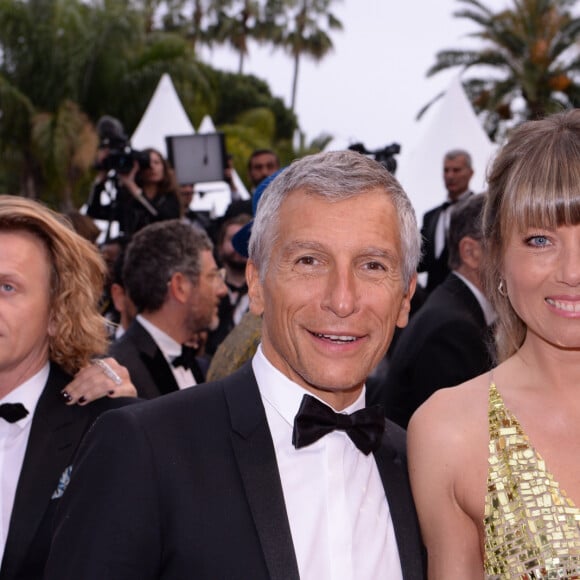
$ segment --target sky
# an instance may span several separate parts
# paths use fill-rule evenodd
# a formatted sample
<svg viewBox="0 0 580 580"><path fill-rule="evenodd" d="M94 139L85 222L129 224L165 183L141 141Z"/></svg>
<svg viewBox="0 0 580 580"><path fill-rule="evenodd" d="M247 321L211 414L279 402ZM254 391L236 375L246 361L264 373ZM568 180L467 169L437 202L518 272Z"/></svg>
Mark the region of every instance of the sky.
<svg viewBox="0 0 580 580"><path fill-rule="evenodd" d="M453 12L462 7L462 3L452 0L337 0L332 11L342 21L344 29L333 33L334 50L318 64L305 58L301 62L296 108L301 129L310 140L322 134L330 134L342 148L356 142L363 142L368 149L378 149L397 141L404 148L412 145L419 137L421 126L414 118L423 106L447 87L455 73L445 71L427 79L426 72L434 62L437 51L450 48L465 48L478 46L477 41L466 36L476 28L470 21L453 17ZM293 69L292 60L281 52L253 46L246 61L244 72L255 74L267 81L274 95L282 98L289 106ZM238 58L228 49L215 49L203 58L215 66L236 72ZM484 4L494 10L507 6L509 0L484 0Z"/></svg>

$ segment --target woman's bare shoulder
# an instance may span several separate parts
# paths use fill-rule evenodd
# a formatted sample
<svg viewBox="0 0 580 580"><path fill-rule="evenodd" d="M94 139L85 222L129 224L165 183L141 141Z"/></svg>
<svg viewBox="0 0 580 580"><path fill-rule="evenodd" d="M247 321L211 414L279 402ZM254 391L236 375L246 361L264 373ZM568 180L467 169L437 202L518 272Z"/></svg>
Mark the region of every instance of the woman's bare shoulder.
<svg viewBox="0 0 580 580"><path fill-rule="evenodd" d="M415 413L411 419L412 423L424 422L447 425L470 424L476 419L487 418L487 412L489 389L492 380L490 373L485 373L457 386L437 390Z"/></svg>

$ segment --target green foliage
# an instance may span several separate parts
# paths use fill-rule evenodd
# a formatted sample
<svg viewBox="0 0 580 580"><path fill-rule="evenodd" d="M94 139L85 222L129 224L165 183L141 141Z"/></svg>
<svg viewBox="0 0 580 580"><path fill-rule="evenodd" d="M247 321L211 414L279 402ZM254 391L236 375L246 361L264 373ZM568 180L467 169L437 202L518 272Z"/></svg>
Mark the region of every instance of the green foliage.
<svg viewBox="0 0 580 580"><path fill-rule="evenodd" d="M229 43L240 55L240 70L251 40L282 47L295 58L295 87L299 60L304 54L320 59L333 47L328 32L342 26L329 12L331 0L0 0L0 191L41 198L59 209L79 205L86 199L96 147L94 124L104 113L121 119L128 135L134 131L163 73L169 73L189 116L196 126L207 113L226 134L228 150L234 155L240 175L246 175L245 164L253 148L274 147L285 163L297 156L292 144L298 125L295 114L284 105L282 99L273 96L267 84L256 77L217 71L195 58L198 44Z"/></svg>
<svg viewBox="0 0 580 580"><path fill-rule="evenodd" d="M291 139L297 126L296 116L285 107L281 99L273 97L268 86L263 80L251 75L239 75L215 70L213 78L215 89L216 104L213 114L214 121L217 125L230 124L234 123L243 112L251 109L264 108L271 110L275 120L275 132L272 138L275 141L282 139Z"/></svg>

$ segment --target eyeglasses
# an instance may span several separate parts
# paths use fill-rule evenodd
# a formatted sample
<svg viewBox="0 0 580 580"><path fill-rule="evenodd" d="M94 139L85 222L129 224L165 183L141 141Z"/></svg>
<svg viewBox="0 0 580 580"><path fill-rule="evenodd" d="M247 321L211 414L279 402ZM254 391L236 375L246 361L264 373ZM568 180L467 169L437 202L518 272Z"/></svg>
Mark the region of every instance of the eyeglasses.
<svg viewBox="0 0 580 580"><path fill-rule="evenodd" d="M209 278L212 283L217 283L218 281L225 284L226 276L226 268L222 268L218 269L215 269L205 275ZM168 287L171 283L171 277L167 283Z"/></svg>
<svg viewBox="0 0 580 580"><path fill-rule="evenodd" d="M214 283L219 281L223 283L225 282L226 278L226 270L225 268L221 268L213 271L208 275L212 280Z"/></svg>

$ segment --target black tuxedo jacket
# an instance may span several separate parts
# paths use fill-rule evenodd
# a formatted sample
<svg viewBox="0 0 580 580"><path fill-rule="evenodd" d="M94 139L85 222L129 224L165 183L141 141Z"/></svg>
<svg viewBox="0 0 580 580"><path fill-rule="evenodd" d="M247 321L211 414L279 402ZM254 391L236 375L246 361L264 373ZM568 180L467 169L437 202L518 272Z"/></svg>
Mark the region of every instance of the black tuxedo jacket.
<svg viewBox="0 0 580 580"><path fill-rule="evenodd" d="M136 401L136 399L101 399L86 406L66 406L59 392L73 379L55 364L51 364L50 374L35 411L22 468L18 482L2 564L0 568L0 580L40 580L48 554L55 508L60 500L55 493L65 469L71 465L74 454L84 434L99 414L106 410Z"/></svg>
<svg viewBox="0 0 580 580"><path fill-rule="evenodd" d="M139 398L150 399L155 398L161 395L180 390L169 364L156 343L148 332L138 321L134 320L119 340L114 342L110 347L109 354L121 364L127 368L132 382L136 386ZM199 368L191 370L198 383L204 382L203 372Z"/></svg>
<svg viewBox="0 0 580 580"><path fill-rule="evenodd" d="M61 508L46 576L46 580L130 580L202 578L207 579L298 580L299 576L272 439L251 364L247 363L238 371L225 379L169 395L128 409L105 414L87 439ZM389 502L405 580L424 579L424 556L407 476L404 432L389 422L382 446L375 456Z"/></svg>
<svg viewBox="0 0 580 580"><path fill-rule="evenodd" d="M463 281L452 273L432 293L401 333L396 345L389 357L386 379L381 388L381 395L387 417L405 428L413 412L437 389L456 385L489 370L492 365L492 337L485 320L483 312L475 296Z"/></svg>
<svg viewBox="0 0 580 580"><path fill-rule="evenodd" d="M446 202L425 213L423 220L421 231L421 235L423 240L421 261L418 268L418 272L427 272L428 276L427 280L426 289L429 293L445 280L450 271L448 265L448 249L446 243L439 257L435 257L435 237L438 221L441 214L448 206ZM470 191L469 195L473 195Z"/></svg>

